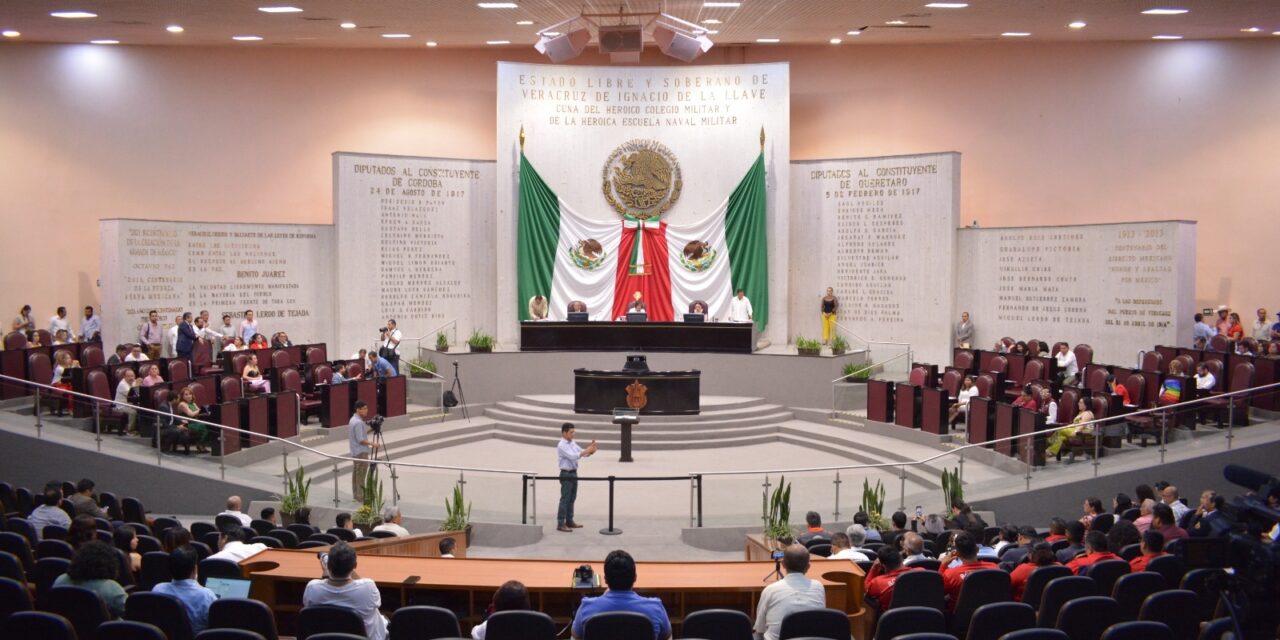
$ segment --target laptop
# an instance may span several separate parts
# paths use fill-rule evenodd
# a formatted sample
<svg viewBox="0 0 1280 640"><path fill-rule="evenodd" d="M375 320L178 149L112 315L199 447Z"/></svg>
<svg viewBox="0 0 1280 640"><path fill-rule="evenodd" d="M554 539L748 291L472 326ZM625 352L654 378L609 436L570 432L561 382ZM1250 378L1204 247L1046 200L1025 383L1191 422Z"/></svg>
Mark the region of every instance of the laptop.
<svg viewBox="0 0 1280 640"><path fill-rule="evenodd" d="M249 598L251 580L214 577L207 578L205 586L213 592L217 598Z"/></svg>
<svg viewBox="0 0 1280 640"><path fill-rule="evenodd" d="M705 314L691 313L686 313L683 317L685 323L701 323L705 322Z"/></svg>
<svg viewBox="0 0 1280 640"><path fill-rule="evenodd" d="M631 312L626 314L626 322L647 322L647 313L641 312Z"/></svg>
<svg viewBox="0 0 1280 640"><path fill-rule="evenodd" d="M586 312L569 312L567 315L567 322L585 322L589 321L589 314Z"/></svg>

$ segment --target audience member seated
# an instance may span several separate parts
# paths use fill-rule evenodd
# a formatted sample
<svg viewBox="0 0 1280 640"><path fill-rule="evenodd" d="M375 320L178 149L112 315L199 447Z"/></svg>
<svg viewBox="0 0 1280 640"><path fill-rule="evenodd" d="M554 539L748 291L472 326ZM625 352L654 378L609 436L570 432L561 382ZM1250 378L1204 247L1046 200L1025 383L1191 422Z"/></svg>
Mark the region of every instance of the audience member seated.
<svg viewBox="0 0 1280 640"><path fill-rule="evenodd" d="M902 542L903 552L905 556L904 560L904 564L909 566L917 562L930 559L924 550L924 538L915 532L908 532L902 536Z"/></svg>
<svg viewBox="0 0 1280 640"><path fill-rule="evenodd" d="M997 556L1000 556L1003 550L1007 547L1016 547L1019 537L1018 527L1010 524L1007 524L1000 528L1000 533L995 544L992 545L992 549Z"/></svg>
<svg viewBox="0 0 1280 640"><path fill-rule="evenodd" d="M846 534L848 537L851 550L866 556L867 561L873 559L875 554L870 550L865 548L866 538L866 530L863 525L853 524L846 529Z"/></svg>
<svg viewBox="0 0 1280 640"><path fill-rule="evenodd" d="M1115 517L1116 519L1120 519L1127 510L1135 506L1131 498L1126 493L1118 493L1113 499L1113 507L1111 512Z"/></svg>
<svg viewBox="0 0 1280 640"><path fill-rule="evenodd" d="M972 521L964 531L977 543L977 548L975 556L985 559L995 558L997 555L993 548L986 545L984 541L985 525L978 523ZM942 567L957 567L964 562L960 557L953 557L949 564L943 563Z"/></svg>
<svg viewBox="0 0 1280 640"><path fill-rule="evenodd" d="M832 552L829 559L848 559L856 562L861 561L870 561L870 559L865 553L853 549L851 541L848 535L842 532L837 532L832 535L831 542Z"/></svg>
<svg viewBox="0 0 1280 640"><path fill-rule="evenodd" d="M226 344L222 347L222 352L235 352L247 350L246 344L240 336L235 336L230 343Z"/></svg>
<svg viewBox="0 0 1280 640"><path fill-rule="evenodd" d="M1068 563L1085 550L1083 542L1086 529L1079 521L1067 523L1066 528L1067 539L1069 543L1068 546L1057 551L1056 556L1059 562L1064 564Z"/></svg>
<svg viewBox="0 0 1280 640"><path fill-rule="evenodd" d="M948 423L953 428L957 427L960 420L963 416L967 420L967 414L970 400L978 395L978 390L973 380L972 376L965 376L955 402L949 409Z"/></svg>
<svg viewBox="0 0 1280 640"><path fill-rule="evenodd" d="M524 584L514 579L505 583L495 592L487 613L491 615L497 612L513 610L527 611L532 609L528 591ZM472 628L471 633L472 640L485 640L487 619Z"/></svg>
<svg viewBox="0 0 1280 640"><path fill-rule="evenodd" d="M135 397L139 396L142 382L132 369L125 369L122 376L116 386L114 399L118 404L114 406L114 410L126 417L126 424L124 430L127 434L136 432L138 410L129 407Z"/></svg>
<svg viewBox="0 0 1280 640"><path fill-rule="evenodd" d="M53 587L68 586L75 586L89 589L102 597L112 617L118 618L124 614L127 594L123 587L116 580L120 563L115 549L106 543L95 540L84 544L77 549L71 561L68 572L58 577L53 583Z"/></svg>
<svg viewBox="0 0 1280 640"><path fill-rule="evenodd" d="M352 530L357 538L363 537L363 533L360 529L355 528L353 519L350 513L342 512L337 514L335 521L336 526L343 529Z"/></svg>
<svg viewBox="0 0 1280 640"><path fill-rule="evenodd" d="M1060 540L1067 540L1067 524L1064 519L1055 517L1051 519L1049 527L1049 533L1045 538L1045 542L1051 544Z"/></svg>
<svg viewBox="0 0 1280 640"><path fill-rule="evenodd" d="M1161 491L1162 502L1172 510L1175 524L1181 521L1184 516L1191 511L1190 507L1182 503L1177 487L1172 485L1167 485Z"/></svg>
<svg viewBox="0 0 1280 640"><path fill-rule="evenodd" d="M954 612L964 580L968 573L986 569L998 569L997 564L987 561L981 561L977 559L979 546L977 540L967 532L962 531L954 537L954 549L943 555L940 559L942 568L941 570L948 609ZM948 566L956 559L960 560L960 564L953 566Z"/></svg>
<svg viewBox="0 0 1280 640"><path fill-rule="evenodd" d="M390 506L383 509L382 517L383 523L374 528L372 532L387 531L393 533L398 537L406 537L411 534L402 525L403 516L399 508L394 506Z"/></svg>
<svg viewBox="0 0 1280 640"><path fill-rule="evenodd" d="M963 501L956 500L952 502L952 516L946 523L946 528L957 529L968 529L973 525L977 525L983 528L987 527L985 521L978 515L973 512L971 507Z"/></svg>
<svg viewBox="0 0 1280 640"><path fill-rule="evenodd" d="M345 361L339 361L333 366L331 378L329 382L330 384L335 385L344 383L348 380L346 376L347 370L347 365Z"/></svg>
<svg viewBox="0 0 1280 640"><path fill-rule="evenodd" d="M1223 496L1217 495L1212 491L1205 491L1201 498L1200 506L1190 518L1187 529L1188 533L1191 537L1216 537L1224 535L1230 531L1230 523L1222 513L1222 509L1225 503Z"/></svg>
<svg viewBox="0 0 1280 640"><path fill-rule="evenodd" d="M27 521L32 525L39 536L45 526L55 525L65 528L70 528L71 520L67 513L61 509L59 505L63 499L60 482L49 482L45 487L42 497L42 504L34 509L27 517Z"/></svg>
<svg viewBox="0 0 1280 640"><path fill-rule="evenodd" d="M385 640L387 636L387 620L379 611L382 602L378 588L372 580L361 578L356 574L357 552L345 542L338 542L330 547L327 563L328 575L324 578L311 580L304 589L303 606L328 605L342 607L353 610L363 619L368 640Z"/></svg>
<svg viewBox="0 0 1280 640"><path fill-rule="evenodd" d="M76 515L84 514L109 519L107 512L98 505L94 496L95 482L85 477L77 483L76 488L77 492L68 498L72 504Z"/></svg>
<svg viewBox="0 0 1280 640"><path fill-rule="evenodd" d="M1021 563L1027 558L1035 544L1041 542L1040 538L1034 528L1029 526L1024 526L1017 529L1016 543L1001 555L999 555L1001 568L1010 571Z"/></svg>
<svg viewBox="0 0 1280 640"><path fill-rule="evenodd" d="M137 344L131 344L129 353L124 358L124 362L141 362L149 360L149 358L143 350L141 345Z"/></svg>
<svg viewBox="0 0 1280 640"><path fill-rule="evenodd" d="M906 513L902 511L895 511L891 516L890 520L892 529L884 534L884 544L901 550L900 538L907 532L907 525L908 519Z"/></svg>
<svg viewBox="0 0 1280 640"><path fill-rule="evenodd" d="M1024 561L1015 566L1010 573L1012 599L1019 602L1023 600L1026 586L1031 574L1037 569L1046 566L1058 565L1057 560L1048 542L1036 542L1027 554Z"/></svg>
<svg viewBox="0 0 1280 640"><path fill-rule="evenodd" d="M164 383L165 381L160 372L160 369L158 365L151 365L146 368L147 374L142 379L141 386L146 387L150 387L155 385Z"/></svg>
<svg viewBox="0 0 1280 640"><path fill-rule="evenodd" d="M1140 515L1133 523L1140 533L1145 533L1151 526L1153 514L1152 509L1158 503L1153 499L1149 498L1142 501L1140 508Z"/></svg>
<svg viewBox="0 0 1280 640"><path fill-rule="evenodd" d="M636 612L647 616L652 622L656 640L666 640L672 636L671 624L666 611L660 599L639 596L632 589L637 577L635 560L625 550L616 550L609 553L604 562L604 579L609 589L600 597L584 597L575 614L572 626L572 637L579 640L583 638L586 621L596 614L618 611ZM798 558L793 560L802 576L808 566L809 556L807 549L800 545L794 544L787 548L784 565L793 554ZM759 608L764 609L768 591L767 587L761 597ZM821 601L825 604L825 590Z"/></svg>
<svg viewBox="0 0 1280 640"><path fill-rule="evenodd" d="M241 376L242 381L248 390L264 393L271 393L271 382L263 378L258 362L258 357L256 353L251 353L245 366L242 371Z"/></svg>
<svg viewBox="0 0 1280 640"><path fill-rule="evenodd" d="M801 610L822 608L826 607L826 593L820 582L809 578L805 575L810 565L810 555L802 544L791 544L784 550L782 565L785 574L783 578L765 587L760 596L754 627L754 635L757 640L778 640L782 621L790 613ZM575 638L580 637L575 628Z"/></svg>
<svg viewBox="0 0 1280 640"><path fill-rule="evenodd" d="M73 519L69 528L66 540L73 548L78 548L88 542L97 541L97 536L96 522L93 516L85 515L79 515Z"/></svg>
<svg viewBox="0 0 1280 640"><path fill-rule="evenodd" d="M866 541L873 542L883 542L879 531L870 526L870 519L867 513L863 511L857 511L853 518L853 523L858 524L863 526L866 533Z"/></svg>
<svg viewBox="0 0 1280 640"><path fill-rule="evenodd" d="M1141 534L1133 523L1123 520L1118 520L1106 533L1108 549L1113 553L1119 554L1126 546L1140 543L1141 538Z"/></svg>
<svg viewBox="0 0 1280 640"><path fill-rule="evenodd" d="M172 577L172 581L154 585L153 592L172 596L180 600L186 610L194 633L201 633L208 625L208 613L210 606L217 597L211 590L199 584L195 579L195 575L199 560L198 552L189 546L176 549L169 554L169 567Z"/></svg>
<svg viewBox="0 0 1280 640"><path fill-rule="evenodd" d="M880 548L877 552L877 557L865 579L865 594L870 604L879 611L886 611L892 602L894 585L901 574L910 571L917 571L923 569L904 566L902 555L896 549L886 546Z"/></svg>
<svg viewBox="0 0 1280 640"><path fill-rule="evenodd" d="M1078 435L1092 434L1094 430L1093 425L1069 427L1059 429L1049 436L1045 454L1054 456L1057 460L1061 460L1061 449L1069 438ZM1071 425L1081 425L1094 421L1095 417L1087 399L1082 397L1078 402L1078 411ZM1074 461L1074 450L1070 455L1069 461Z"/></svg>
<svg viewBox="0 0 1280 640"><path fill-rule="evenodd" d="M1078 364L1076 356L1070 349L1068 343L1064 342L1059 344L1058 352L1055 357L1058 368L1058 383L1065 385L1071 385L1075 384L1078 378Z"/></svg>
<svg viewBox="0 0 1280 640"><path fill-rule="evenodd" d="M1168 554L1164 552L1164 536L1158 531L1147 531L1142 535L1142 539L1140 545L1141 555L1130 560L1130 568L1131 572L1138 572L1147 570L1147 566L1152 559Z"/></svg>
<svg viewBox="0 0 1280 640"><path fill-rule="evenodd" d="M277 512L275 508L271 507L265 507L260 512L260 519L270 523L278 527L279 523Z"/></svg>
<svg viewBox="0 0 1280 640"><path fill-rule="evenodd" d="M251 525L252 519L248 514L242 512L242 501L240 497L234 495L227 498L224 512L217 513L215 517L227 515L237 518L243 526L247 527Z"/></svg>
<svg viewBox="0 0 1280 640"><path fill-rule="evenodd" d="M450 537L445 537L440 540L438 544L438 548L442 558L454 558L453 550L456 546L456 542L454 538Z"/></svg>
<svg viewBox="0 0 1280 640"><path fill-rule="evenodd" d="M1188 533L1183 529L1176 525L1176 519L1171 508L1165 504L1156 504L1152 509L1153 518L1150 530L1157 531L1161 533L1164 537L1166 544L1179 539L1184 539L1189 537Z"/></svg>
<svg viewBox="0 0 1280 640"><path fill-rule="evenodd" d="M193 539L191 532L186 528L178 526L179 527L171 527L163 531L160 538L162 549L166 552L171 552L176 549L189 545Z"/></svg>
<svg viewBox="0 0 1280 640"><path fill-rule="evenodd" d="M829 542L831 538L831 534L823 528L820 515L815 511L809 511L805 517L807 525L806 532L797 537L796 541L806 546L811 543L820 539L825 542Z"/></svg>
<svg viewBox="0 0 1280 640"><path fill-rule="evenodd" d="M1119 557L1109 551L1106 535L1100 531L1090 531L1085 535L1084 544L1084 553L1067 563L1067 567L1076 575L1082 575L1087 571L1087 567L1102 561L1119 559Z"/></svg>
<svg viewBox="0 0 1280 640"><path fill-rule="evenodd" d="M118 526L112 533L112 544L123 558L121 563L122 575L117 575L117 581L126 586L131 585L135 583L134 577L138 575L141 570L142 555L137 552L138 540L136 532L132 527L124 526ZM127 567L128 575L123 575L124 567Z"/></svg>
<svg viewBox="0 0 1280 640"><path fill-rule="evenodd" d="M238 525L229 524L219 529L219 551L208 557L212 559L228 560L237 563L267 549L265 544L258 543L248 544L244 542L244 529Z"/></svg>
<svg viewBox="0 0 1280 640"><path fill-rule="evenodd" d="M1079 521L1088 529L1092 528L1093 520L1099 515L1103 513L1102 504L1101 499L1096 497L1087 497L1082 505L1083 515Z"/></svg>

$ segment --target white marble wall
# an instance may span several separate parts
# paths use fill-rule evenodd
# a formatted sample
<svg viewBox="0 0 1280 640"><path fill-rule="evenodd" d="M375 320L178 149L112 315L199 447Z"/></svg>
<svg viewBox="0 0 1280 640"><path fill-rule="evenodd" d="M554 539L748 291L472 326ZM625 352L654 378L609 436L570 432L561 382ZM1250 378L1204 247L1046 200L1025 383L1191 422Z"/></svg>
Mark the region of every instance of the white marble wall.
<svg viewBox="0 0 1280 640"><path fill-rule="evenodd" d="M1097 361L1125 365L1135 362L1138 351L1160 344L1189 346L1195 308L1195 222L1169 221L1163 222L1004 228L968 228L960 230L957 269L960 279L957 311L969 310L976 328L975 343L985 349L1005 335L1023 341L1034 338L1049 342L1090 343Z"/></svg>

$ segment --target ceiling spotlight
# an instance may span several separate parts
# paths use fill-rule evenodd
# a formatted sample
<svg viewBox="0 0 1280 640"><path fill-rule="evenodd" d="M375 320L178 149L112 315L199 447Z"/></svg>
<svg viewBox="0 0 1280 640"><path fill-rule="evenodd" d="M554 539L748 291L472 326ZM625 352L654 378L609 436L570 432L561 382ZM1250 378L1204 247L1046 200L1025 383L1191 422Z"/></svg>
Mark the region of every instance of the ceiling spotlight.
<svg viewBox="0 0 1280 640"><path fill-rule="evenodd" d="M401 39L410 38L412 34L402 33L387 33L382 35L382 37L392 39Z"/></svg>
<svg viewBox="0 0 1280 640"><path fill-rule="evenodd" d="M85 11L57 11L50 13L50 16L60 18L73 19L97 18L97 14Z"/></svg>
<svg viewBox="0 0 1280 640"><path fill-rule="evenodd" d="M485 42L488 45L508 45L512 43L508 40L489 40Z"/></svg>
<svg viewBox="0 0 1280 640"><path fill-rule="evenodd" d="M484 9L514 9L519 8L517 4L513 2L477 2L477 7Z"/></svg>
<svg viewBox="0 0 1280 640"><path fill-rule="evenodd" d="M967 3L951 2L933 2L925 5L927 7L931 8L954 9L958 9L965 8L969 6Z"/></svg>
<svg viewBox="0 0 1280 640"><path fill-rule="evenodd" d="M1255 33L1263 31L1260 27L1250 27L1248 28L1243 28L1239 31L1247 33Z"/></svg>
<svg viewBox="0 0 1280 640"><path fill-rule="evenodd" d="M11 38L15 38L21 35L19 31L13 30L6 30L0 33L4 37Z"/></svg>
<svg viewBox="0 0 1280 640"><path fill-rule="evenodd" d="M850 30L852 31L848 31L846 35L853 36L857 36L862 34L862 30Z"/></svg>
<svg viewBox="0 0 1280 640"><path fill-rule="evenodd" d="M1014 32L1003 32L1001 35L1005 37L1028 37L1032 35L1030 32Z"/></svg>
<svg viewBox="0 0 1280 640"><path fill-rule="evenodd" d="M517 21L516 24L520 26L529 26L534 24L535 23L531 20L520 20L522 21Z"/></svg>
<svg viewBox="0 0 1280 640"><path fill-rule="evenodd" d="M1179 15L1188 13L1190 10L1183 8L1153 8L1142 11L1141 13L1147 15Z"/></svg>
<svg viewBox="0 0 1280 640"><path fill-rule="evenodd" d="M264 39L260 36L252 35L241 35L237 36L233 36L232 39L238 41L260 41Z"/></svg>
<svg viewBox="0 0 1280 640"><path fill-rule="evenodd" d="M1151 38L1157 40L1180 40L1184 37L1180 35L1156 35Z"/></svg>
<svg viewBox="0 0 1280 640"><path fill-rule="evenodd" d="M842 43L842 39L838 38L832 38L828 41L833 45L838 45Z"/></svg>
<svg viewBox="0 0 1280 640"><path fill-rule="evenodd" d="M89 41L91 44L102 45L112 45L119 44L119 40L109 39L97 39Z"/></svg>
<svg viewBox="0 0 1280 640"><path fill-rule="evenodd" d="M893 20L887 21L884 23L887 25L899 26L908 24L907 21L901 20Z"/></svg>
<svg viewBox="0 0 1280 640"><path fill-rule="evenodd" d="M184 32L184 28L179 25L170 25L165 28L167 32L176 34Z"/></svg>
<svg viewBox="0 0 1280 640"><path fill-rule="evenodd" d="M270 6L266 7L259 7L258 10L265 13L296 13L304 11L300 8L291 6Z"/></svg>
<svg viewBox="0 0 1280 640"><path fill-rule="evenodd" d="M741 6L741 2L730 2L708 1L703 2L703 8L737 8Z"/></svg>
<svg viewBox="0 0 1280 640"><path fill-rule="evenodd" d="M435 41L428 41L424 44L428 47L437 47L438 43Z"/></svg>
<svg viewBox="0 0 1280 640"><path fill-rule="evenodd" d="M344 22L340 24L340 28L347 29L353 29L357 28L357 24L353 22Z"/></svg>
<svg viewBox="0 0 1280 640"><path fill-rule="evenodd" d="M779 43L781 39L777 38L757 38L756 41L758 43Z"/></svg>
<svg viewBox="0 0 1280 640"><path fill-rule="evenodd" d="M1068 24L1067 26L1072 29L1082 29L1086 27L1088 23L1081 21L1075 21Z"/></svg>

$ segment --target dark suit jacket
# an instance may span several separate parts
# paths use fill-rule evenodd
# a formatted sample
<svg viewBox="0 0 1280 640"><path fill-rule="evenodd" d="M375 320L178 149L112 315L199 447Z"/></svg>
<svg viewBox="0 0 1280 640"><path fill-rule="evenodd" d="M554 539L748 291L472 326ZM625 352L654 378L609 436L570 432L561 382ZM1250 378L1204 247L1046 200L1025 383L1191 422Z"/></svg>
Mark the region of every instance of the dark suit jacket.
<svg viewBox="0 0 1280 640"><path fill-rule="evenodd" d="M197 335L191 323L185 323L179 324L179 329L175 347L176 351L181 354L190 354L197 339Z"/></svg>

